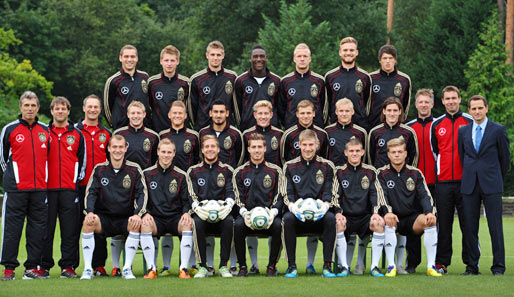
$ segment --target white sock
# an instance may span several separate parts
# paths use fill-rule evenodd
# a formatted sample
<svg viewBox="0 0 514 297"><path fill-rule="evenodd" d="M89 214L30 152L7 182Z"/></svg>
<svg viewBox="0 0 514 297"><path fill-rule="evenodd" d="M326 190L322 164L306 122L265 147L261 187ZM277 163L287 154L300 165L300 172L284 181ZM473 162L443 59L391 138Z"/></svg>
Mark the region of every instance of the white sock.
<svg viewBox="0 0 514 297"><path fill-rule="evenodd" d="M173 250L173 237L171 236L164 236L162 237L161 238L161 246L162 254L163 266L165 267L170 268L170 263Z"/></svg>
<svg viewBox="0 0 514 297"><path fill-rule="evenodd" d="M196 257L195 252L191 252L191 254L189 260L189 268L194 267L192 266L196 266Z"/></svg>
<svg viewBox="0 0 514 297"><path fill-rule="evenodd" d="M154 244L154 262L157 268L157 262L159 247L159 239L156 237L152 237Z"/></svg>
<svg viewBox="0 0 514 297"><path fill-rule="evenodd" d="M428 227L424 229L424 245L426 250L427 258L427 269L433 268L431 267L435 265L435 261L437 246L437 240L438 238L436 225L431 227Z"/></svg>
<svg viewBox="0 0 514 297"><path fill-rule="evenodd" d="M348 238L347 239L347 253L346 251L347 263L350 267L352 262L356 241L356 237L358 237L354 234L353 234Z"/></svg>
<svg viewBox="0 0 514 297"><path fill-rule="evenodd" d="M395 250L397 242L396 232L396 228L394 227L385 226L385 235L384 246L386 257L388 264L388 266L392 266L396 267L395 262Z"/></svg>
<svg viewBox="0 0 514 297"><path fill-rule="evenodd" d="M346 257L347 243L346 241L344 232L339 232L341 233L337 233L336 240L336 251L338 258L339 265L343 267L348 268L347 260Z"/></svg>
<svg viewBox="0 0 514 297"><path fill-rule="evenodd" d="M237 258L235 250L235 246L233 244L231 248L230 259L230 268L235 267L237 268Z"/></svg>
<svg viewBox="0 0 514 297"><path fill-rule="evenodd" d="M396 260L397 266L403 267L403 262L405 251L406 243L407 239L406 236L405 236L398 234L397 235L396 257Z"/></svg>
<svg viewBox="0 0 514 297"><path fill-rule="evenodd" d="M130 232L125 242L125 262L123 268L124 269L131 268L133 260L135 256L139 246L140 238L140 233L138 232Z"/></svg>
<svg viewBox="0 0 514 297"><path fill-rule="evenodd" d="M207 266L210 267L214 267L214 252L215 242L214 237L207 237L206 240L206 250Z"/></svg>
<svg viewBox="0 0 514 297"><path fill-rule="evenodd" d="M84 262L84 270L89 269L93 270L92 269L92 260L93 252L95 247L94 232L90 232L92 233L82 233L82 246Z"/></svg>
<svg viewBox="0 0 514 297"><path fill-rule="evenodd" d="M123 250L123 237L118 235L111 238L111 256L113 265L113 268L120 268L120 263L119 263L122 250Z"/></svg>
<svg viewBox="0 0 514 297"><path fill-rule="evenodd" d="M253 236L251 236L246 238L248 250L250 257L252 265L253 266L257 268L258 268L258 258L257 254L258 246L258 241L257 237Z"/></svg>
<svg viewBox="0 0 514 297"><path fill-rule="evenodd" d="M372 248L371 269L378 267L379 263L382 253L384 245L384 239L385 237L384 233L380 233L374 232L372 237L371 244Z"/></svg>
<svg viewBox="0 0 514 297"><path fill-rule="evenodd" d="M188 262L192 253L193 243L193 232L191 231L183 231L182 234L182 238L180 244L180 252L181 254L180 259L181 257L180 268L181 270L187 268Z"/></svg>
<svg viewBox="0 0 514 297"><path fill-rule="evenodd" d="M364 259L366 255L366 252L367 246L370 240L369 236L365 236L367 237L361 238L359 237L358 256L356 265L357 264L360 265L364 265Z"/></svg>
<svg viewBox="0 0 514 297"><path fill-rule="evenodd" d="M140 242L144 257L147 263L148 270L156 270L155 259L155 245L153 239L151 231L150 233L141 233L140 236Z"/></svg>
<svg viewBox="0 0 514 297"><path fill-rule="evenodd" d="M314 262L318 245L318 237L308 237L306 242L308 255L307 260L307 266L314 265Z"/></svg>

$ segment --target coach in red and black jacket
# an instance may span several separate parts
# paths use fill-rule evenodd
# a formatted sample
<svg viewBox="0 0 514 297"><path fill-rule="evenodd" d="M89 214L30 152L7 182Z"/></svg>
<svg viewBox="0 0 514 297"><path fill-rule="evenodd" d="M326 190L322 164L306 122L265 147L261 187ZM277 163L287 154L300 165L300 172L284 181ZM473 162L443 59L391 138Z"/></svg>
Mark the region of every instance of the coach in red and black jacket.
<svg viewBox="0 0 514 297"><path fill-rule="evenodd" d="M2 130L0 138L0 162L3 172L4 202L2 220L2 242L0 260L0 264L5 266L3 279L9 280L14 279L14 269L20 264L17 260L19 243L25 219L27 217L26 239L27 243L27 259L24 264L26 269L24 277L32 279L41 278L41 274L37 266L40 264L43 245L43 239L46 227L47 209L46 198L47 192L48 152L50 144L50 137L48 127L38 121L37 113L40 105L36 94L27 90L20 98L19 104L21 113L18 119L6 125Z"/></svg>
<svg viewBox="0 0 514 297"><path fill-rule="evenodd" d="M436 203L439 213L438 218L439 230L436 263L436 268L443 273L447 273L447 266L451 265L452 249L452 237L454 214L456 208L460 223L463 230L463 210L461 190L462 167L458 151L458 131L459 127L464 126L472 122L471 116L462 112L460 108L461 97L458 88L451 86L446 86L442 92L442 102L446 110L445 114L435 119L432 125L431 132L431 146L436 162L436 192L435 190ZM466 250L462 249L463 263L467 262ZM463 245L467 239L463 238Z"/></svg>

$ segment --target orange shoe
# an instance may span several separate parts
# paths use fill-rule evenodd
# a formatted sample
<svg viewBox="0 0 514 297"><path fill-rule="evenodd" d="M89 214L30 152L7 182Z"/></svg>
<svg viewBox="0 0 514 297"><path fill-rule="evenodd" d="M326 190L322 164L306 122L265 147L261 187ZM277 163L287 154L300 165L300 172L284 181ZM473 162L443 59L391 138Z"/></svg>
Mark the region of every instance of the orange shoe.
<svg viewBox="0 0 514 297"><path fill-rule="evenodd" d="M183 269L179 271L179 278L182 279L189 279L191 278L187 270L188 269Z"/></svg>
<svg viewBox="0 0 514 297"><path fill-rule="evenodd" d="M144 279L155 279L157 278L157 274L156 270L150 270L144 277Z"/></svg>

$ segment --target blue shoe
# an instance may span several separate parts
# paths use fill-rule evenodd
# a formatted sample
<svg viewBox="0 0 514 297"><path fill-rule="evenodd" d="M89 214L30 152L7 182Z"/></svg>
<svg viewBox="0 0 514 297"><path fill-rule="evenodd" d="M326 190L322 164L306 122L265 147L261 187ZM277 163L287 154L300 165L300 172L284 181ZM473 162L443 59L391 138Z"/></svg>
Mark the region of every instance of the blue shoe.
<svg viewBox="0 0 514 297"><path fill-rule="evenodd" d="M338 273L335 275L338 277L345 277L349 276L350 272L348 268L344 267L338 266Z"/></svg>
<svg viewBox="0 0 514 297"><path fill-rule="evenodd" d="M336 277L336 273L335 275L331 270L330 267L325 266L322 271L322 272L321 276L325 278L334 278Z"/></svg>
<svg viewBox="0 0 514 297"><path fill-rule="evenodd" d="M370 272L370 276L377 277L384 277L384 274L382 273L381 272L378 268L379 267L374 267Z"/></svg>
<svg viewBox="0 0 514 297"><path fill-rule="evenodd" d="M310 265L306 267L306 274L316 274L316 271L312 264L310 264Z"/></svg>
<svg viewBox="0 0 514 297"><path fill-rule="evenodd" d="M290 267L287 269L287 273L285 275L286 278L296 278L298 274L298 270L297 270L296 266L292 266L294 267Z"/></svg>

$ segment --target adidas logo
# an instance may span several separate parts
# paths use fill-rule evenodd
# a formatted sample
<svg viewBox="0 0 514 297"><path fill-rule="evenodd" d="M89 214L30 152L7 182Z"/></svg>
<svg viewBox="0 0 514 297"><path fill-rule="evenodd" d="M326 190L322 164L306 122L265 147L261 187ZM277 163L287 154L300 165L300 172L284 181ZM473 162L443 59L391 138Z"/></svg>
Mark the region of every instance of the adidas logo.
<svg viewBox="0 0 514 297"><path fill-rule="evenodd" d="M162 246L162 248L171 248L171 246L169 245L166 245Z"/></svg>
<svg viewBox="0 0 514 297"><path fill-rule="evenodd" d="M388 243L384 246L389 247L393 246L389 243Z"/></svg>
<svg viewBox="0 0 514 297"><path fill-rule="evenodd" d="M183 247L187 248L191 248L191 245L189 244L187 244Z"/></svg>
<svg viewBox="0 0 514 297"><path fill-rule="evenodd" d="M90 248L89 246L86 246L82 249L87 250L91 249Z"/></svg>
<svg viewBox="0 0 514 297"><path fill-rule="evenodd" d="M143 249L146 250L150 250L151 248L147 246Z"/></svg>
<svg viewBox="0 0 514 297"><path fill-rule="evenodd" d="M137 250L138 249L134 246L129 246L128 248L133 250Z"/></svg>

